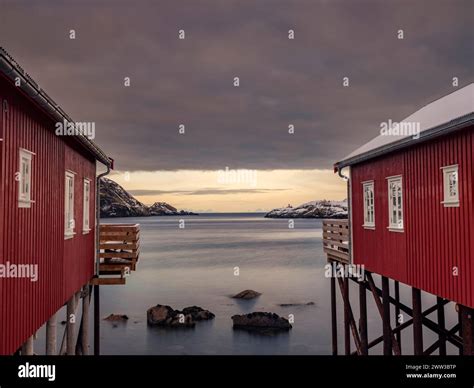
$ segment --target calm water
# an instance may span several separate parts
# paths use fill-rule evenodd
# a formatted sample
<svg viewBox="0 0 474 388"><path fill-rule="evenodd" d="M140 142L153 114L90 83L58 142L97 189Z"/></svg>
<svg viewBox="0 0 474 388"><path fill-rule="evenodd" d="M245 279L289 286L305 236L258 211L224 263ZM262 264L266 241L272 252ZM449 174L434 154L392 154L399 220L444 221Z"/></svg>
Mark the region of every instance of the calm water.
<svg viewBox="0 0 474 388"><path fill-rule="evenodd" d="M321 220L295 220L295 229L288 229L288 220L264 219L262 214L210 214L201 216L185 217L185 229L179 229L179 217L160 217L113 219L105 222L141 224L141 255L137 270L128 278L125 286L101 286L101 314L103 318L111 313L128 315L130 319L125 323L115 324L101 320L101 352L105 354L331 354L331 341L329 280L324 277L325 256L322 251ZM166 304L176 309L197 305L213 312L217 317L211 321L198 323L194 329L164 329L147 327L146 309L157 304ZM293 330L272 337L232 330L231 316L254 311L270 311L286 317L291 313L294 317ZM369 340L382 334L381 321L372 299L368 293L369 324ZM245 289L253 289L263 294L253 301L239 301L228 297ZM338 289L339 317L339 350L343 351L342 306ZM411 352L412 332L407 330L403 340L403 352ZM351 283L351 297L356 318L358 290ZM402 301L411 306L410 290L401 287ZM305 303L314 302L315 306L279 307L283 303ZM436 338L425 328L425 342L428 346ZM424 295L425 308L436 300L433 296ZM37 350L41 352L44 333L44 327L39 336ZM454 316L449 306L447 322L451 323ZM380 344L371 354L380 353L382 348ZM239 276L234 275L235 267L239 268Z"/></svg>

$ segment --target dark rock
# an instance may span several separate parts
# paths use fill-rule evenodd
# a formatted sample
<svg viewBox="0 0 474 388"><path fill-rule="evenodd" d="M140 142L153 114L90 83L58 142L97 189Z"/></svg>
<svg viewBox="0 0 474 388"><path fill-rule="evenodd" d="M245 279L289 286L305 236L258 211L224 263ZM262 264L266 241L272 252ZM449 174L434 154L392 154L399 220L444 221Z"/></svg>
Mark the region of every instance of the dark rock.
<svg viewBox="0 0 474 388"><path fill-rule="evenodd" d="M247 300L255 298L261 295L262 294L253 290L245 290L233 296L233 298L241 299L245 299Z"/></svg>
<svg viewBox="0 0 474 388"><path fill-rule="evenodd" d="M121 322L126 321L129 319L127 315L114 314L110 314L109 316L103 319L104 320L114 322L119 321Z"/></svg>
<svg viewBox="0 0 474 388"><path fill-rule="evenodd" d="M279 304L280 307L293 307L308 306L312 306L316 304L313 302L309 302L307 303L287 303Z"/></svg>
<svg viewBox="0 0 474 388"><path fill-rule="evenodd" d="M211 312L207 310L202 309L201 307L195 306L185 307L181 312L182 314L187 315L191 315L192 319L195 321L207 320L214 319L215 315Z"/></svg>
<svg viewBox="0 0 474 388"><path fill-rule="evenodd" d="M187 307L181 311L175 310L169 306L161 305L159 304L147 310L147 320L148 324L154 326L177 327L194 327L196 322L197 321L213 319L215 315L209 311L196 306Z"/></svg>
<svg viewBox="0 0 474 388"><path fill-rule="evenodd" d="M288 330L292 328L292 326L286 318L281 317L274 313L264 312L254 312L249 314L241 315L235 315L231 318L233 322L233 327L239 329L254 329L258 330L262 329L283 330Z"/></svg>

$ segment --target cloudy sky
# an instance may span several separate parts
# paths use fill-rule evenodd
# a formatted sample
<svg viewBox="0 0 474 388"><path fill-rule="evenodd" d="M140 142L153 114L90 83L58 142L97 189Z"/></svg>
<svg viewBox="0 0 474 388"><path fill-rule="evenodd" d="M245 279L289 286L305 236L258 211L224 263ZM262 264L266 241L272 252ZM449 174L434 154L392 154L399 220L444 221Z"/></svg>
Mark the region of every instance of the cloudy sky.
<svg viewBox="0 0 474 388"><path fill-rule="evenodd" d="M161 199L181 208L203 211L255 211L323 198L338 199L345 198L345 185L332 172L333 163L378 134L381 122L400 120L425 104L454 90L452 79L457 76L460 88L473 81L474 2L458 0L401 1L317 0L280 0L100 1L62 1L40 2L0 0L0 43L50 95L77 121L96 122L96 142L117 162L114 178L147 204ZM252 173L235 180L219 179L226 168L230 170L249 169ZM179 30L184 30L185 39L179 39ZM294 30L294 39L289 39L288 30ZM349 86L343 86L344 77L348 77ZM130 78L130 86L125 86L125 77ZM235 76L239 78L239 86L234 85ZM289 125L294 126L294 133L289 133ZM182 123L185 133L178 132ZM76 39L70 39L72 29Z"/></svg>

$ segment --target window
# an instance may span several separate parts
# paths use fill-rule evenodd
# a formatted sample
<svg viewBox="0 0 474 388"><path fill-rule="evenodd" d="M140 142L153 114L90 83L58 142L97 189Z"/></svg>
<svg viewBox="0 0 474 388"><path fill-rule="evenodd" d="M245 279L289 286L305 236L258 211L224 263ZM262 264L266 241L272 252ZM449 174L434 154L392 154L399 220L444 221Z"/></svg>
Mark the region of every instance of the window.
<svg viewBox="0 0 474 388"><path fill-rule="evenodd" d="M19 156L19 163L18 184L19 182L18 191L18 206L21 208L30 208L33 202L31 199L31 178L32 156L35 154L25 149L20 149Z"/></svg>
<svg viewBox="0 0 474 388"><path fill-rule="evenodd" d="M392 231L403 231L404 226L403 219L403 200L402 179L401 175L387 178L388 182L388 190L389 212L389 224L388 228Z"/></svg>
<svg viewBox="0 0 474 388"><path fill-rule="evenodd" d="M72 238L74 234L75 223L74 216L74 173L67 171L65 177L65 238Z"/></svg>
<svg viewBox="0 0 474 388"><path fill-rule="evenodd" d="M87 233L91 230L90 227L90 180L86 178L85 180L84 178L83 195L83 233Z"/></svg>
<svg viewBox="0 0 474 388"><path fill-rule="evenodd" d="M458 165L454 165L450 166L442 167L443 177L444 195L444 199L442 202L445 207L455 207L459 206L459 188L458 169Z"/></svg>
<svg viewBox="0 0 474 388"><path fill-rule="evenodd" d="M367 182L363 182L363 189L364 211L364 227L369 228L375 228L375 214L374 191L374 181L369 181Z"/></svg>

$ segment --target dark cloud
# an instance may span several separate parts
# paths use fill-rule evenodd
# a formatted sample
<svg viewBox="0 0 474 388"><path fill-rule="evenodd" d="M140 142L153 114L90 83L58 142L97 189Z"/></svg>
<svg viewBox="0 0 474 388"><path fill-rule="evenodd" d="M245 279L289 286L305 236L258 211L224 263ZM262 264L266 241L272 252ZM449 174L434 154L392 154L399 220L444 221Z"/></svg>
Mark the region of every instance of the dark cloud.
<svg viewBox="0 0 474 388"><path fill-rule="evenodd" d="M155 196L165 194L190 195L212 195L216 194L219 195L242 194L257 194L290 190L288 189L278 189L280 188L272 189L230 189L208 188L196 190L164 190L142 189L129 190L129 193L135 196Z"/></svg>
<svg viewBox="0 0 474 388"><path fill-rule="evenodd" d="M116 160L117 169L128 170L253 168L257 169L298 168L328 168L337 160L377 134L380 122L390 119L398 121L426 103L452 91L451 78L457 76L462 86L473 81L473 1L351 1L205 0L171 1L36 2L2 2L0 14L0 42L58 103L77 121L96 121L98 144ZM177 40L178 29L185 29L186 40ZM287 29L295 29L295 40L287 40ZM70 28L76 30L77 40L67 39ZM131 77L131 88L123 87L123 77ZM350 88L342 88L342 79L350 77ZM186 135L178 135L178 126L186 124ZM240 77L240 88L232 87L233 77ZM295 124L295 135L288 135L288 124ZM398 40L395 33L403 28L405 39Z"/></svg>

